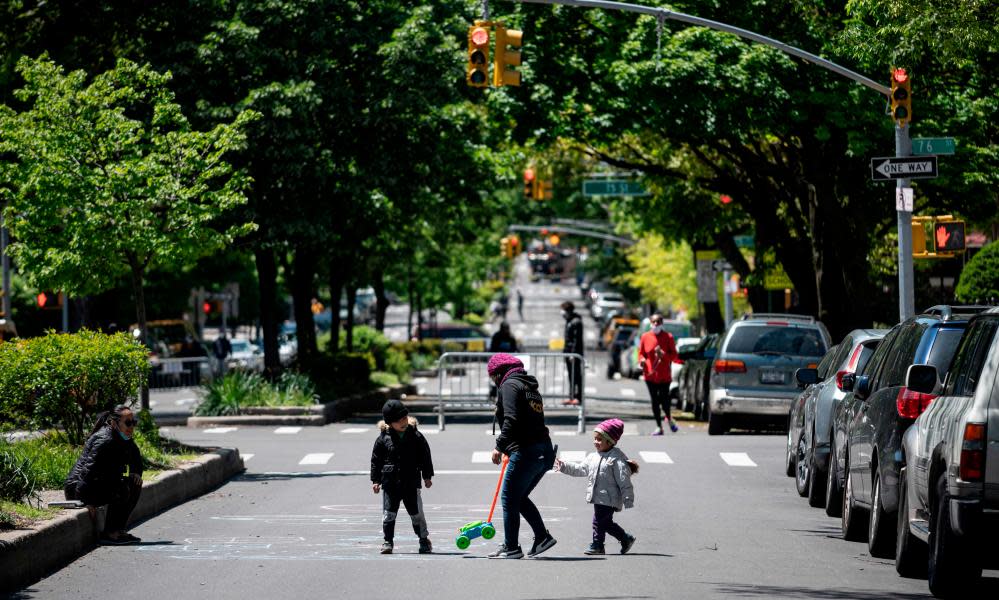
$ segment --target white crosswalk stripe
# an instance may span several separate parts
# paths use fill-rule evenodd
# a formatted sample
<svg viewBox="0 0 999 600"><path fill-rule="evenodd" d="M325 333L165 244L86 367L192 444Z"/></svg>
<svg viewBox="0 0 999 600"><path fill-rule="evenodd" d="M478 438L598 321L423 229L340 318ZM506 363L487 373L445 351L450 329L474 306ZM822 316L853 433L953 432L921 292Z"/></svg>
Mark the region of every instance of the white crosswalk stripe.
<svg viewBox="0 0 999 600"><path fill-rule="evenodd" d="M301 431L302 427L298 426L286 426L282 427L277 427L274 431L275 434L296 434Z"/></svg>
<svg viewBox="0 0 999 600"><path fill-rule="evenodd" d="M229 433L237 430L237 427L217 427L213 428L204 429L204 433L219 434Z"/></svg>
<svg viewBox="0 0 999 600"><path fill-rule="evenodd" d="M628 388L622 388L620 391L621 395L625 397L635 397L636 393L634 389Z"/></svg>
<svg viewBox="0 0 999 600"><path fill-rule="evenodd" d="M477 451L473 452L472 459L472 463L487 463L491 462L492 451Z"/></svg>
<svg viewBox="0 0 999 600"><path fill-rule="evenodd" d="M597 392L597 388L592 386L587 386L583 389L587 395L595 395Z"/></svg>
<svg viewBox="0 0 999 600"><path fill-rule="evenodd" d="M556 430L551 432L554 436L573 436L577 435L576 430Z"/></svg>
<svg viewBox="0 0 999 600"><path fill-rule="evenodd" d="M341 433L348 434L356 434L365 433L371 430L368 428L346 428L341 431Z"/></svg>
<svg viewBox="0 0 999 600"><path fill-rule="evenodd" d="M240 455L244 463L248 461L253 458L256 455L252 453L248 453L246 454L242 454Z"/></svg>
<svg viewBox="0 0 999 600"><path fill-rule="evenodd" d="M673 464L673 461L666 452L652 451L640 451L639 453L641 457L645 462L650 463L669 464Z"/></svg>
<svg viewBox="0 0 999 600"><path fill-rule="evenodd" d="M326 465L334 455L334 453L311 453L306 455L297 463L300 465Z"/></svg>
<svg viewBox="0 0 999 600"><path fill-rule="evenodd" d="M735 452L721 452L720 456L729 466L740 467L757 467L758 465L750 459L747 453Z"/></svg>

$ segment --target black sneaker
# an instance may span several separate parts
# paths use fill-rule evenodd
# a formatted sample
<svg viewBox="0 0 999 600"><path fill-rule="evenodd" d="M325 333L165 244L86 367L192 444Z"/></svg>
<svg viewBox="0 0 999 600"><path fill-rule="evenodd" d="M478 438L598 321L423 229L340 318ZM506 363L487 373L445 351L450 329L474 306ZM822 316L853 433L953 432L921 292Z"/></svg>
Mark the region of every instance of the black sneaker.
<svg viewBox="0 0 999 600"><path fill-rule="evenodd" d="M631 535L627 535L624 541L621 542L621 548L620 553L625 554L631 549L636 540L636 537Z"/></svg>
<svg viewBox="0 0 999 600"><path fill-rule="evenodd" d="M591 555L605 555L605 550L603 545L594 543L590 543L592 544L585 550L584 549L584 554Z"/></svg>
<svg viewBox="0 0 999 600"><path fill-rule="evenodd" d="M546 531L545 536L540 540L536 538L532 547L527 556L531 557L539 555L554 546L557 542L551 535L550 533Z"/></svg>
<svg viewBox="0 0 999 600"><path fill-rule="evenodd" d="M384 541L381 547L380 554L392 554L394 546L392 541Z"/></svg>
<svg viewBox="0 0 999 600"><path fill-rule="evenodd" d="M524 554L520 546L509 550L504 543L498 549L486 556L489 558L506 559L518 559L523 558Z"/></svg>
<svg viewBox="0 0 999 600"><path fill-rule="evenodd" d="M425 554L432 553L433 548L431 542L428 538L421 538L419 544L419 554Z"/></svg>

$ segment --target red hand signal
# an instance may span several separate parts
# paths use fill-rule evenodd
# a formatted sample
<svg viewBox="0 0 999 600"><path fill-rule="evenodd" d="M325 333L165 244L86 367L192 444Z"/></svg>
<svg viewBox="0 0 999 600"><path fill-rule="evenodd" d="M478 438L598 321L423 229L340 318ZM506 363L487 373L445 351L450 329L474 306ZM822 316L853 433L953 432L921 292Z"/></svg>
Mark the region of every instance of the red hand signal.
<svg viewBox="0 0 999 600"><path fill-rule="evenodd" d="M936 244L937 248L942 248L946 247L947 241L949 240L951 233L943 226L938 226L935 231L936 239Z"/></svg>

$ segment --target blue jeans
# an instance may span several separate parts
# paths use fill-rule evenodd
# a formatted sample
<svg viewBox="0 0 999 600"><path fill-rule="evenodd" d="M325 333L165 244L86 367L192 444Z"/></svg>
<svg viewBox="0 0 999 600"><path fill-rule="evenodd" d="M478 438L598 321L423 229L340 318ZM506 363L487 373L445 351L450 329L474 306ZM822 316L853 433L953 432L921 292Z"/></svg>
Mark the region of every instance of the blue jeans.
<svg viewBox="0 0 999 600"><path fill-rule="evenodd" d="M519 546L519 531L521 514L532 528L535 538L541 539L546 534L546 528L540 513L534 503L530 500L529 495L538 484L546 472L551 469L555 459L554 450L549 439L525 447L511 454L504 479L501 501L503 511L505 544L507 548L513 549Z"/></svg>

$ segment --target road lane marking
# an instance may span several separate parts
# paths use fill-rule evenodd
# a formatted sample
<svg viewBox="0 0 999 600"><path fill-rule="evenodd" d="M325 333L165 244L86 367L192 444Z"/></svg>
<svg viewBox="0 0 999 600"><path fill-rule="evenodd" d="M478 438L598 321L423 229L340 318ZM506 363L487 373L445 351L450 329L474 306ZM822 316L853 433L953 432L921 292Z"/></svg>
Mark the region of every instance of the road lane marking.
<svg viewBox="0 0 999 600"><path fill-rule="evenodd" d="M620 391L621 395L625 397L634 397L636 396L636 392L634 389L628 388L622 388Z"/></svg>
<svg viewBox="0 0 999 600"><path fill-rule="evenodd" d="M558 436L572 436L577 435L576 430L557 430L552 432L553 435Z"/></svg>
<svg viewBox="0 0 999 600"><path fill-rule="evenodd" d="M283 427L279 427L274 430L274 434L296 434L301 431L302 427L298 426L287 426Z"/></svg>
<svg viewBox="0 0 999 600"><path fill-rule="evenodd" d="M724 452L719 453L721 457L729 466L740 467L757 467L757 464L750 459L747 453L729 453Z"/></svg>
<svg viewBox="0 0 999 600"><path fill-rule="evenodd" d="M476 463L487 463L491 462L492 451L474 451L472 457L471 462Z"/></svg>
<svg viewBox="0 0 999 600"><path fill-rule="evenodd" d="M586 451L563 451L559 453L561 460L566 461L574 462L578 462L584 460L586 455Z"/></svg>
<svg viewBox="0 0 999 600"><path fill-rule="evenodd" d="M633 423L626 423L623 431L623 435L638 435L639 433L637 424Z"/></svg>
<svg viewBox="0 0 999 600"><path fill-rule="evenodd" d="M209 428L204 430L204 433L219 434L223 434L235 431L239 428L235 427L216 427L214 428Z"/></svg>
<svg viewBox="0 0 999 600"><path fill-rule="evenodd" d="M306 455L299 461L298 465L326 465L334 455L334 453L311 453Z"/></svg>
<svg viewBox="0 0 999 600"><path fill-rule="evenodd" d="M666 452L652 451L640 451L639 453L643 460L648 463L673 464L673 461Z"/></svg>
<svg viewBox="0 0 999 600"><path fill-rule="evenodd" d="M341 433L348 434L357 434L369 432L370 428L346 428L341 431Z"/></svg>
<svg viewBox="0 0 999 600"><path fill-rule="evenodd" d="M587 386L583 389L587 395L593 395L597 394L597 388L592 386Z"/></svg>
<svg viewBox="0 0 999 600"><path fill-rule="evenodd" d="M245 454L241 454L241 457L244 463L248 461L253 458L256 455L252 453L249 453Z"/></svg>

